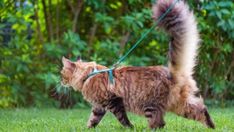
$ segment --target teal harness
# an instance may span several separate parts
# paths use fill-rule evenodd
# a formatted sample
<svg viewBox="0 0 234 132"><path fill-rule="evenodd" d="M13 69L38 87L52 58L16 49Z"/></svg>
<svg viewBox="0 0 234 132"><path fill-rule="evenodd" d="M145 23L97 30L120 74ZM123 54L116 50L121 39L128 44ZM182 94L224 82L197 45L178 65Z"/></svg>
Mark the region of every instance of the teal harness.
<svg viewBox="0 0 234 132"><path fill-rule="evenodd" d="M108 73L108 77L111 84L114 84L114 81L113 70L117 68L119 64L123 62L130 53L137 47L150 32L152 32L160 22L171 10L179 0L175 0L166 11L165 13L160 16L158 20L154 23L152 27L143 34L139 40L137 40L137 42L130 48L126 54L121 57L120 58L112 67L108 69L100 70L94 69L93 72L88 75L86 79L87 79L92 76L97 75L95 74L105 73L107 72Z"/></svg>

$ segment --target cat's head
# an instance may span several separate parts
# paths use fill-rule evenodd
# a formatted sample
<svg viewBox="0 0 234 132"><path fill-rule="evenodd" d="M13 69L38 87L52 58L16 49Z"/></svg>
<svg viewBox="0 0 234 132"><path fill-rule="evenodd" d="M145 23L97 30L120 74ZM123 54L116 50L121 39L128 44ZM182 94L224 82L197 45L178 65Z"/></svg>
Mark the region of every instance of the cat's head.
<svg viewBox="0 0 234 132"><path fill-rule="evenodd" d="M188 108L185 114L188 114L186 115L191 117L189 118L192 118L200 122L206 126L210 128L215 128L215 125L210 116L210 114L209 114L203 99L199 93L198 90L199 89L196 85L194 80L192 81L190 81L190 85L189 89L193 91L194 92L193 96L192 94L188 97L187 106L188 104L187 108Z"/></svg>
<svg viewBox="0 0 234 132"><path fill-rule="evenodd" d="M191 119L196 120L200 122L206 126L210 128L215 128L215 125L212 120L204 103L202 98L201 97L199 98L195 97L192 99L190 99L194 101L191 101L187 102L186 107L184 109L184 117Z"/></svg>
<svg viewBox="0 0 234 132"><path fill-rule="evenodd" d="M85 78L87 77L87 72L85 75L85 73L88 67L92 66L95 64L92 62L82 62L81 59L79 59L75 62L70 61L70 60L63 57L62 59L63 67L60 73L61 73L61 84L66 87L71 87L75 90L80 90L82 86L81 86L84 79Z"/></svg>
<svg viewBox="0 0 234 132"><path fill-rule="evenodd" d="M64 57L62 59L63 67L60 73L61 73L61 83L62 85L67 87L71 86L72 79L74 71L78 68L77 67L75 63L76 62L73 62L69 60Z"/></svg>

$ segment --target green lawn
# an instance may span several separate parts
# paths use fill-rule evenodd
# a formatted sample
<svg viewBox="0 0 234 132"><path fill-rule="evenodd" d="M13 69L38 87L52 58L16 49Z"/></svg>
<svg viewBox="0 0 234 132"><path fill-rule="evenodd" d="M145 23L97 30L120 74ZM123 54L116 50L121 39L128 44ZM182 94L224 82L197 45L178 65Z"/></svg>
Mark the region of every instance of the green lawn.
<svg viewBox="0 0 234 132"><path fill-rule="evenodd" d="M11 132L24 131L43 131L41 132L49 131L47 132L55 131L53 132L62 131L86 131L90 130L86 128L86 123L89 117L90 109L75 109L69 110L47 109L18 109L6 110L1 109L0 112L0 131L7 131ZM134 124L134 128L132 129L123 128L113 116L112 114L108 113L103 119L101 123L94 129L89 129L92 131L97 131L101 132L106 131L108 132L113 131L150 131L147 126L147 122L145 118L134 115L129 113L128 115L131 121ZM214 131L205 127L199 123L189 120L181 118L170 113L168 113L165 118L166 122L165 128L159 130L162 131L189 131L187 132L194 131ZM234 108L227 108L223 109L219 108L217 109L211 109L211 115L216 125L216 131L223 131L228 132L234 131Z"/></svg>

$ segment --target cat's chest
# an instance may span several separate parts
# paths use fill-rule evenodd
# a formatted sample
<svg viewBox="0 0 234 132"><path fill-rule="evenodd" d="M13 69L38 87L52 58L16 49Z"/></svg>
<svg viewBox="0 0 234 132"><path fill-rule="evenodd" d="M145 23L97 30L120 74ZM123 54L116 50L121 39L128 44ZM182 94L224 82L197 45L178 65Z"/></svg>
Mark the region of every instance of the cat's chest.
<svg viewBox="0 0 234 132"><path fill-rule="evenodd" d="M106 100L108 100L110 95L110 93L104 89L92 87L87 87L89 88L84 89L82 92L83 95L85 100L92 104L100 104Z"/></svg>

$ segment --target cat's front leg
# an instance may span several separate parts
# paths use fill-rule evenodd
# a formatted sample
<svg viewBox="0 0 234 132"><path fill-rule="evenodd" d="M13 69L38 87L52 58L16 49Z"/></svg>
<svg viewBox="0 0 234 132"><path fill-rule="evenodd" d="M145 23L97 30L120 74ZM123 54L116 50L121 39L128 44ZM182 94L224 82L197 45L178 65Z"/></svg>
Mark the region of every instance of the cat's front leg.
<svg viewBox="0 0 234 132"><path fill-rule="evenodd" d="M98 125L101 120L102 119L106 112L106 110L102 107L98 106L94 106L93 105L92 110L87 126L88 128L92 128Z"/></svg>
<svg viewBox="0 0 234 132"><path fill-rule="evenodd" d="M115 115L115 116L123 126L128 127L133 127L133 126L130 122L127 116L123 102L122 98L115 96L111 98L108 102L107 109Z"/></svg>
<svg viewBox="0 0 234 132"><path fill-rule="evenodd" d="M162 105L157 105L151 104L153 105L148 105L144 107L144 110L145 116L148 120L149 126L151 129L160 128L164 127L165 125L165 123L163 117L165 112L164 111L163 107L159 107Z"/></svg>

